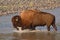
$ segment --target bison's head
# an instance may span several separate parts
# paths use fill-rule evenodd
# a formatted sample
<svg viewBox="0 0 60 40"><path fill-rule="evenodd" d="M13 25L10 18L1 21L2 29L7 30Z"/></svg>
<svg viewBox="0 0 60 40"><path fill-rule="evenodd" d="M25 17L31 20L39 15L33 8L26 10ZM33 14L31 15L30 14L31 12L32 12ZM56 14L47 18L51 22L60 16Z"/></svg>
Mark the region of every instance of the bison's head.
<svg viewBox="0 0 60 40"><path fill-rule="evenodd" d="M20 29L17 27L21 27L21 17L18 15L16 15L12 17L12 21L13 27L17 29L18 30Z"/></svg>

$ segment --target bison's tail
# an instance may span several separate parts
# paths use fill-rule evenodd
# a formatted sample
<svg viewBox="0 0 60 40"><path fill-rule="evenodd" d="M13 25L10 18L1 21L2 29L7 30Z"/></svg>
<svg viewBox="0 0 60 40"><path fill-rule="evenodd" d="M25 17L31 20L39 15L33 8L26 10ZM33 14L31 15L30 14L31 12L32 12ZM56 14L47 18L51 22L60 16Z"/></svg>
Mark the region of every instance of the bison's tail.
<svg viewBox="0 0 60 40"><path fill-rule="evenodd" d="M55 24L55 15L53 19L53 24Z"/></svg>

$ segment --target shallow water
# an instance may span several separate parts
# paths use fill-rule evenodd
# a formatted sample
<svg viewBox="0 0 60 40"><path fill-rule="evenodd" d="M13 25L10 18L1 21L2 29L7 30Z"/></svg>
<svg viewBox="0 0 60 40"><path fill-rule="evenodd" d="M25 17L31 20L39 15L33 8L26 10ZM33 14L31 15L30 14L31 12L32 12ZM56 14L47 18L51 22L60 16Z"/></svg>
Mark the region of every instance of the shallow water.
<svg viewBox="0 0 60 40"><path fill-rule="evenodd" d="M5 34L3 33L1 34L0 32L0 40L60 40L60 33L52 32L32 32L26 33L22 33L12 32L14 33L9 33Z"/></svg>

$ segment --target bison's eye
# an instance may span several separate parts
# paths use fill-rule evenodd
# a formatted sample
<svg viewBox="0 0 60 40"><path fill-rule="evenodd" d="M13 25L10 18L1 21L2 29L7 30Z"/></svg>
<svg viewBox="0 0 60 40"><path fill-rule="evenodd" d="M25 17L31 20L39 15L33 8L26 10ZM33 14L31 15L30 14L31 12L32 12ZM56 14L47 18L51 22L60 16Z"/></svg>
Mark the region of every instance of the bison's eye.
<svg viewBox="0 0 60 40"><path fill-rule="evenodd" d="M16 21L18 21L18 18L16 18Z"/></svg>

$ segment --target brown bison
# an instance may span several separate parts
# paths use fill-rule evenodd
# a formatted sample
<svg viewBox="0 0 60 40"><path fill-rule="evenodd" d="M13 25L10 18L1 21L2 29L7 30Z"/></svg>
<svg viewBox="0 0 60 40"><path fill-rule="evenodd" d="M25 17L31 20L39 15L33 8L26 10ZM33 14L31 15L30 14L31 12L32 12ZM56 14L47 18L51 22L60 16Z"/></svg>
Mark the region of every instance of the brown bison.
<svg viewBox="0 0 60 40"><path fill-rule="evenodd" d="M38 26L45 26L46 25L49 32L50 30L50 26L52 25L55 30L57 31L57 28L55 24L55 16L49 13L39 11L35 10L25 10L21 12L20 16L19 16L16 18L15 16L16 19L12 18L12 19L16 21L17 18L18 19L18 23L17 21L16 24L15 23L14 21L13 24L20 26L22 27L22 31L24 29L31 29L35 30L35 27Z"/></svg>

